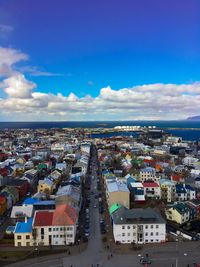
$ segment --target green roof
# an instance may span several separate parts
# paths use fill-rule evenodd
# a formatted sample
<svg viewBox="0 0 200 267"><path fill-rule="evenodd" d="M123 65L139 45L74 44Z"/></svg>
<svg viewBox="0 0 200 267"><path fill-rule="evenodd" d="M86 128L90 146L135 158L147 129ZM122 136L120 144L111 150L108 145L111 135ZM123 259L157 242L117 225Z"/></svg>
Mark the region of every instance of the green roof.
<svg viewBox="0 0 200 267"><path fill-rule="evenodd" d="M121 205L117 203L113 204L109 209L110 216L113 212L114 212L120 208L121 208Z"/></svg>
<svg viewBox="0 0 200 267"><path fill-rule="evenodd" d="M47 167L48 166L44 163L40 163L38 166L38 170L46 169Z"/></svg>

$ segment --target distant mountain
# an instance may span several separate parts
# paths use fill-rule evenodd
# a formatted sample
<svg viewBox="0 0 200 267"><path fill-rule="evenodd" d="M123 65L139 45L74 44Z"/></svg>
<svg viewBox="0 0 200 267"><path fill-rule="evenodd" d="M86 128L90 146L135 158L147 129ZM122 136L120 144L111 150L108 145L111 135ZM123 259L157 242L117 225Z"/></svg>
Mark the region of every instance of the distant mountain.
<svg viewBox="0 0 200 267"><path fill-rule="evenodd" d="M189 120L200 121L200 114L199 116L195 116L189 117L186 119Z"/></svg>

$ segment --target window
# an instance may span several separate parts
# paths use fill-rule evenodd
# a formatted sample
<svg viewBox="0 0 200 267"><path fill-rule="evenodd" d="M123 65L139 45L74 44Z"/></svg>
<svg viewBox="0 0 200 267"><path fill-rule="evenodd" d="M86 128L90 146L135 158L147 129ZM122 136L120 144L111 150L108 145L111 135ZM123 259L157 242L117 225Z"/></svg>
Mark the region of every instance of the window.
<svg viewBox="0 0 200 267"><path fill-rule="evenodd" d="M26 246L30 246L30 242L26 242Z"/></svg>
<svg viewBox="0 0 200 267"><path fill-rule="evenodd" d="M56 231L59 231L59 228L56 228Z"/></svg>
<svg viewBox="0 0 200 267"><path fill-rule="evenodd" d="M125 226L122 226L122 229L125 229Z"/></svg>
<svg viewBox="0 0 200 267"><path fill-rule="evenodd" d="M20 240L21 240L21 236L17 236L17 239Z"/></svg>
<svg viewBox="0 0 200 267"><path fill-rule="evenodd" d="M53 229L49 228L49 232L51 232L51 230Z"/></svg>
<svg viewBox="0 0 200 267"><path fill-rule="evenodd" d="M156 225L157 230L159 227L159 225Z"/></svg>
<svg viewBox="0 0 200 267"><path fill-rule="evenodd" d="M127 229L130 229L130 226L127 226Z"/></svg>
<svg viewBox="0 0 200 267"><path fill-rule="evenodd" d="M154 242L154 240L151 240L151 242Z"/></svg>
<svg viewBox="0 0 200 267"><path fill-rule="evenodd" d="M146 231L145 236L148 236L148 233Z"/></svg>
<svg viewBox="0 0 200 267"><path fill-rule="evenodd" d="M44 228L41 228L41 235L44 235Z"/></svg>
<svg viewBox="0 0 200 267"><path fill-rule="evenodd" d="M125 233L122 233L122 236L125 236Z"/></svg>
<svg viewBox="0 0 200 267"><path fill-rule="evenodd" d="M16 243L19 245L17 246L21 246L21 242Z"/></svg>
<svg viewBox="0 0 200 267"><path fill-rule="evenodd" d="M135 227L137 226L133 225L133 229L137 228Z"/></svg>
<svg viewBox="0 0 200 267"><path fill-rule="evenodd" d="M157 233L156 231L156 235L159 235L158 231Z"/></svg>
<svg viewBox="0 0 200 267"><path fill-rule="evenodd" d="M147 241L149 240L145 240L145 243L149 242Z"/></svg>
<svg viewBox="0 0 200 267"><path fill-rule="evenodd" d="M30 235L26 235L26 239L30 239Z"/></svg>
<svg viewBox="0 0 200 267"><path fill-rule="evenodd" d="M130 233L128 233L127 236L130 236Z"/></svg>
<svg viewBox="0 0 200 267"><path fill-rule="evenodd" d="M151 232L150 235L153 236L153 232Z"/></svg>
<svg viewBox="0 0 200 267"><path fill-rule="evenodd" d="M148 225L147 226L146 224L145 229L148 229Z"/></svg>
<svg viewBox="0 0 200 267"><path fill-rule="evenodd" d="M155 226L151 225L151 229L155 228L153 227Z"/></svg>

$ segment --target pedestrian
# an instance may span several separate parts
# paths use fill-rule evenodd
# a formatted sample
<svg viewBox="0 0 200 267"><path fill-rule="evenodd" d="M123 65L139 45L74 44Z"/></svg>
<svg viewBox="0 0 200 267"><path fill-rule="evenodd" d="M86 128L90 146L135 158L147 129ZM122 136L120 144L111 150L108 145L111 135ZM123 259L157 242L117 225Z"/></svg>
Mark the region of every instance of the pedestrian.
<svg viewBox="0 0 200 267"><path fill-rule="evenodd" d="M110 255L111 259L113 255L112 256L112 252Z"/></svg>
<svg viewBox="0 0 200 267"><path fill-rule="evenodd" d="M68 255L71 255L70 249L68 252Z"/></svg>

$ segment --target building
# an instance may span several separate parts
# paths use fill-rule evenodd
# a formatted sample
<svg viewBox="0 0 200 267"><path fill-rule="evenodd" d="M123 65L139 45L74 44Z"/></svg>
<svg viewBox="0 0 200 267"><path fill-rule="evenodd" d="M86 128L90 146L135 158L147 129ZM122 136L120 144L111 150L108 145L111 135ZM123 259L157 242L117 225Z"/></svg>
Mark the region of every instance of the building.
<svg viewBox="0 0 200 267"><path fill-rule="evenodd" d="M175 183L173 181L166 179L160 179L159 184L160 184L161 192L161 199L166 202L169 203L173 202L175 199L176 192Z"/></svg>
<svg viewBox="0 0 200 267"><path fill-rule="evenodd" d="M140 180L141 182L150 181L158 182L160 177L157 177L156 174L156 169L151 167L147 167L140 170L140 172L139 177L140 175Z"/></svg>
<svg viewBox="0 0 200 267"><path fill-rule="evenodd" d="M126 184L120 182L114 181L112 182L108 182L106 185L106 194L108 206L110 208L113 204L117 203L122 205L128 208L130 207L130 193L128 189Z"/></svg>
<svg viewBox="0 0 200 267"><path fill-rule="evenodd" d="M113 233L115 242L124 243L122 244L129 243L139 244L152 243L160 243L165 242L166 238L166 223L162 217L154 210L150 208L144 209L132 209L130 210L124 207L120 207L116 211L112 213L113 225Z"/></svg>
<svg viewBox="0 0 200 267"><path fill-rule="evenodd" d="M158 183L152 182L147 182L143 183L145 197L149 198L153 198L160 199L161 197L160 185Z"/></svg>
<svg viewBox="0 0 200 267"><path fill-rule="evenodd" d="M188 207L185 203L178 203L176 204L175 204L166 209L165 214L167 219L171 221L173 221L179 224L182 224L188 221L189 221L190 217L190 211Z"/></svg>
<svg viewBox="0 0 200 267"><path fill-rule="evenodd" d="M138 202L145 201L145 196L144 187L142 183L140 182L132 182L129 184L130 196L131 202L135 201Z"/></svg>
<svg viewBox="0 0 200 267"><path fill-rule="evenodd" d="M34 244L42 246L57 245L69 245L75 242L77 222L78 220L78 214L76 210L68 205L67 204L57 205L55 211L51 210L43 211L36 211L33 222L33 232Z"/></svg>
<svg viewBox="0 0 200 267"><path fill-rule="evenodd" d="M33 244L32 227L32 225L33 219L31 218L28 219L27 218L25 222L18 222L16 225L14 232L14 242L15 246L19 246L17 247L24 246L32 246Z"/></svg>

